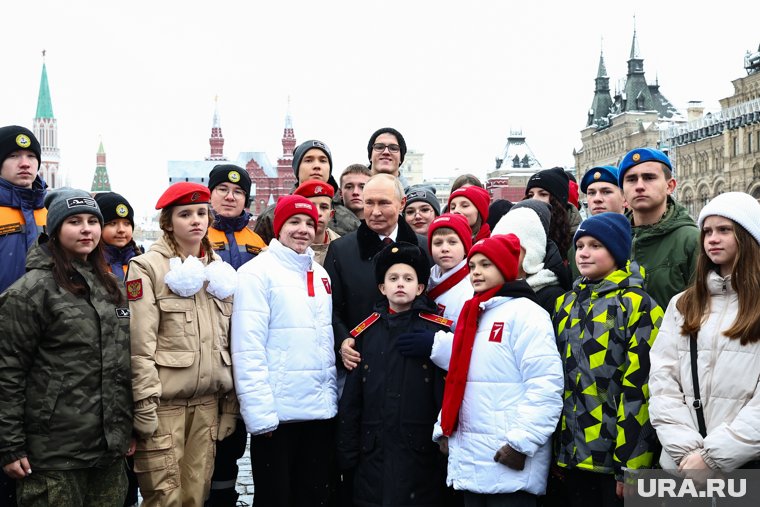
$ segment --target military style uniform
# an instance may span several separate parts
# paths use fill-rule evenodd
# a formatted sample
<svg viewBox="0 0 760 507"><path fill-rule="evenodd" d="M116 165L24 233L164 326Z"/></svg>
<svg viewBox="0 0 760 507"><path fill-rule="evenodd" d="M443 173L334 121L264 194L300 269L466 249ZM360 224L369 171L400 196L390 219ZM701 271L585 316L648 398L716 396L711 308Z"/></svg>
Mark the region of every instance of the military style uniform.
<svg viewBox="0 0 760 507"><path fill-rule="evenodd" d="M132 399L129 348L129 309L110 302L105 288L98 280L92 267L78 260L72 262L77 278L88 287L88 295L79 297L59 287L52 276L53 262L45 245L31 249L27 262L28 273L0 296L0 368L3 378L0 389L0 465L6 465L27 456L34 473L18 482L20 501L28 501L43 493L51 505L69 505L84 501L92 505L121 506L126 492L123 458L128 449L132 427ZM87 490L80 490L87 483Z"/></svg>

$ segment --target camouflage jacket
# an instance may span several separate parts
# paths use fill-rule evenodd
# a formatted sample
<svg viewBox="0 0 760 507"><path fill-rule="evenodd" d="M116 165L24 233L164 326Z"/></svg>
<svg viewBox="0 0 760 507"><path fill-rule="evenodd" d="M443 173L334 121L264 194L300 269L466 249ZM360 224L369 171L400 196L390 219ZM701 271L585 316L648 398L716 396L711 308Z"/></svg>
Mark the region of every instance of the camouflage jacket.
<svg viewBox="0 0 760 507"><path fill-rule="evenodd" d="M65 470L107 465L124 456L128 448L132 427L132 406L128 308L115 305L107 300L107 293L90 266L78 261L72 262L77 274L89 289L89 296L78 297L59 287L52 276L52 259L44 245L32 247L26 265L28 272L0 296L0 429L0 466L27 456L33 470Z"/></svg>
<svg viewBox="0 0 760 507"><path fill-rule="evenodd" d="M648 402L649 352L657 335L664 311L642 288L644 281L643 270L632 262L627 269L615 271L602 281L591 286L585 278L577 280L572 290L557 299L553 320L565 376L564 404L560 422L557 463L561 466L615 475L622 481L622 467L634 469L650 467L657 438L648 417Z"/></svg>
<svg viewBox="0 0 760 507"><path fill-rule="evenodd" d="M333 200L335 213L333 218L328 224L328 228L340 236L343 236L358 229L361 222L359 218L350 210L342 204L337 204ZM274 237L273 225L274 209L274 205L267 208L256 220L254 230L264 241L268 245Z"/></svg>

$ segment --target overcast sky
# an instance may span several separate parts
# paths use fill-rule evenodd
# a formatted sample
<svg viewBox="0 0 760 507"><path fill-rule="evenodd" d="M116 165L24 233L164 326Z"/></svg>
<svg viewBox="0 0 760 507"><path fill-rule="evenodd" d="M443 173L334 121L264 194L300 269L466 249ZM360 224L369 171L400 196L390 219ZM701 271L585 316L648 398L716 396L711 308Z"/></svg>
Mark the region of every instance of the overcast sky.
<svg viewBox="0 0 760 507"><path fill-rule="evenodd" d="M745 76L743 56L760 45L760 3L728 0L699 8L694 2L642 0L618 7L618 2L395 1L184 1L164 0L120 2L72 0L5 2L0 40L3 68L0 89L0 125L21 124L31 128L36 106L42 62L41 51L45 49L54 112L58 122L61 163L75 186L89 190L95 167L95 154L102 135L113 190L123 193L142 214L147 213L167 184L167 160L198 160L208 155L211 122L217 94L227 157L234 159L240 151L264 151L276 164L289 95L296 139L318 138L331 146L336 176L347 164L366 161L366 140L377 127L394 126L405 135L409 148L424 153L424 176L449 175L456 169L482 176L493 167L511 129L521 128L542 165L573 166L572 150L580 147L580 136L592 99L601 46L613 90L626 73L635 17L640 50L648 83L658 78L662 93L681 110L692 100L702 100L709 111L719 108L718 100L733 94L732 80Z"/></svg>

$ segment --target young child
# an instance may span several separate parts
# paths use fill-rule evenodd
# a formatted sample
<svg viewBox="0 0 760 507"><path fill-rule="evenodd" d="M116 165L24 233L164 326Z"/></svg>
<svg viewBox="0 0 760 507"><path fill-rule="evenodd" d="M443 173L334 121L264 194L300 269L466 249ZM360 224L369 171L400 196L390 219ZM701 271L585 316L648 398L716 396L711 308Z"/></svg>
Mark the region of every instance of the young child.
<svg viewBox="0 0 760 507"><path fill-rule="evenodd" d="M134 210L128 201L118 193L110 192L96 193L94 197L104 217L104 223L102 233L102 239L106 261L111 271L120 281L124 281L127 265L132 258L143 253L133 240L134 224Z"/></svg>
<svg viewBox="0 0 760 507"><path fill-rule="evenodd" d="M536 505L536 495L544 492L551 455L550 438L555 429L561 409L562 371L549 315L534 301L534 294L525 280L517 279L520 245L516 235L496 235L478 242L470 249L468 261L475 296L465 303L456 328L450 367L447 377L441 414L433 435L444 453L449 452L447 482L458 490L463 490L465 505Z"/></svg>
<svg viewBox="0 0 760 507"><path fill-rule="evenodd" d="M350 332L357 340L357 347L361 354L361 364L348 374L344 391L339 404L338 463L343 472L354 470L354 502L358 505L405 505L436 506L444 504L446 467L444 458L430 438L431 430L441 405L444 385L444 373L427 358L403 355L398 348L398 340L405 335L431 335L437 331L449 328L451 322L435 314L436 307L424 293L429 274L429 266L426 255L418 246L400 242L386 246L375 258L375 278L385 299L377 303L374 313Z"/></svg>
<svg viewBox="0 0 760 507"><path fill-rule="evenodd" d="M581 275L573 290L558 298L553 319L558 345L564 368L565 390L559 437L557 464L564 469L565 485L571 506L594 505L604 506L623 505L623 468L648 468L652 463L656 437L648 416L648 379L650 367L649 353L663 316L663 310L643 289L643 272L635 263L630 262L631 236L630 224L623 214L605 212L586 219L574 235L577 265Z"/></svg>
<svg viewBox="0 0 760 507"><path fill-rule="evenodd" d="M467 219L473 235L473 242L489 237L491 233L490 227L487 222L489 216L490 194L483 188L476 186L467 186L455 190L450 194L448 202L448 212L462 215Z"/></svg>

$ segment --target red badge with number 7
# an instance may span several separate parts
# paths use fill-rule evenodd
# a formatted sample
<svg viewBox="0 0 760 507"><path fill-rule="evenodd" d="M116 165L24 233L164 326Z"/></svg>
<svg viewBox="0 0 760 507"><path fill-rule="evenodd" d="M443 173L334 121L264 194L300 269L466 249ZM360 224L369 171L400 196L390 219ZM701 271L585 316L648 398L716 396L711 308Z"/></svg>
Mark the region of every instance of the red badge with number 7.
<svg viewBox="0 0 760 507"><path fill-rule="evenodd" d="M501 342L502 340L503 330L504 326L504 322L495 322L492 327L489 338L489 342Z"/></svg>

